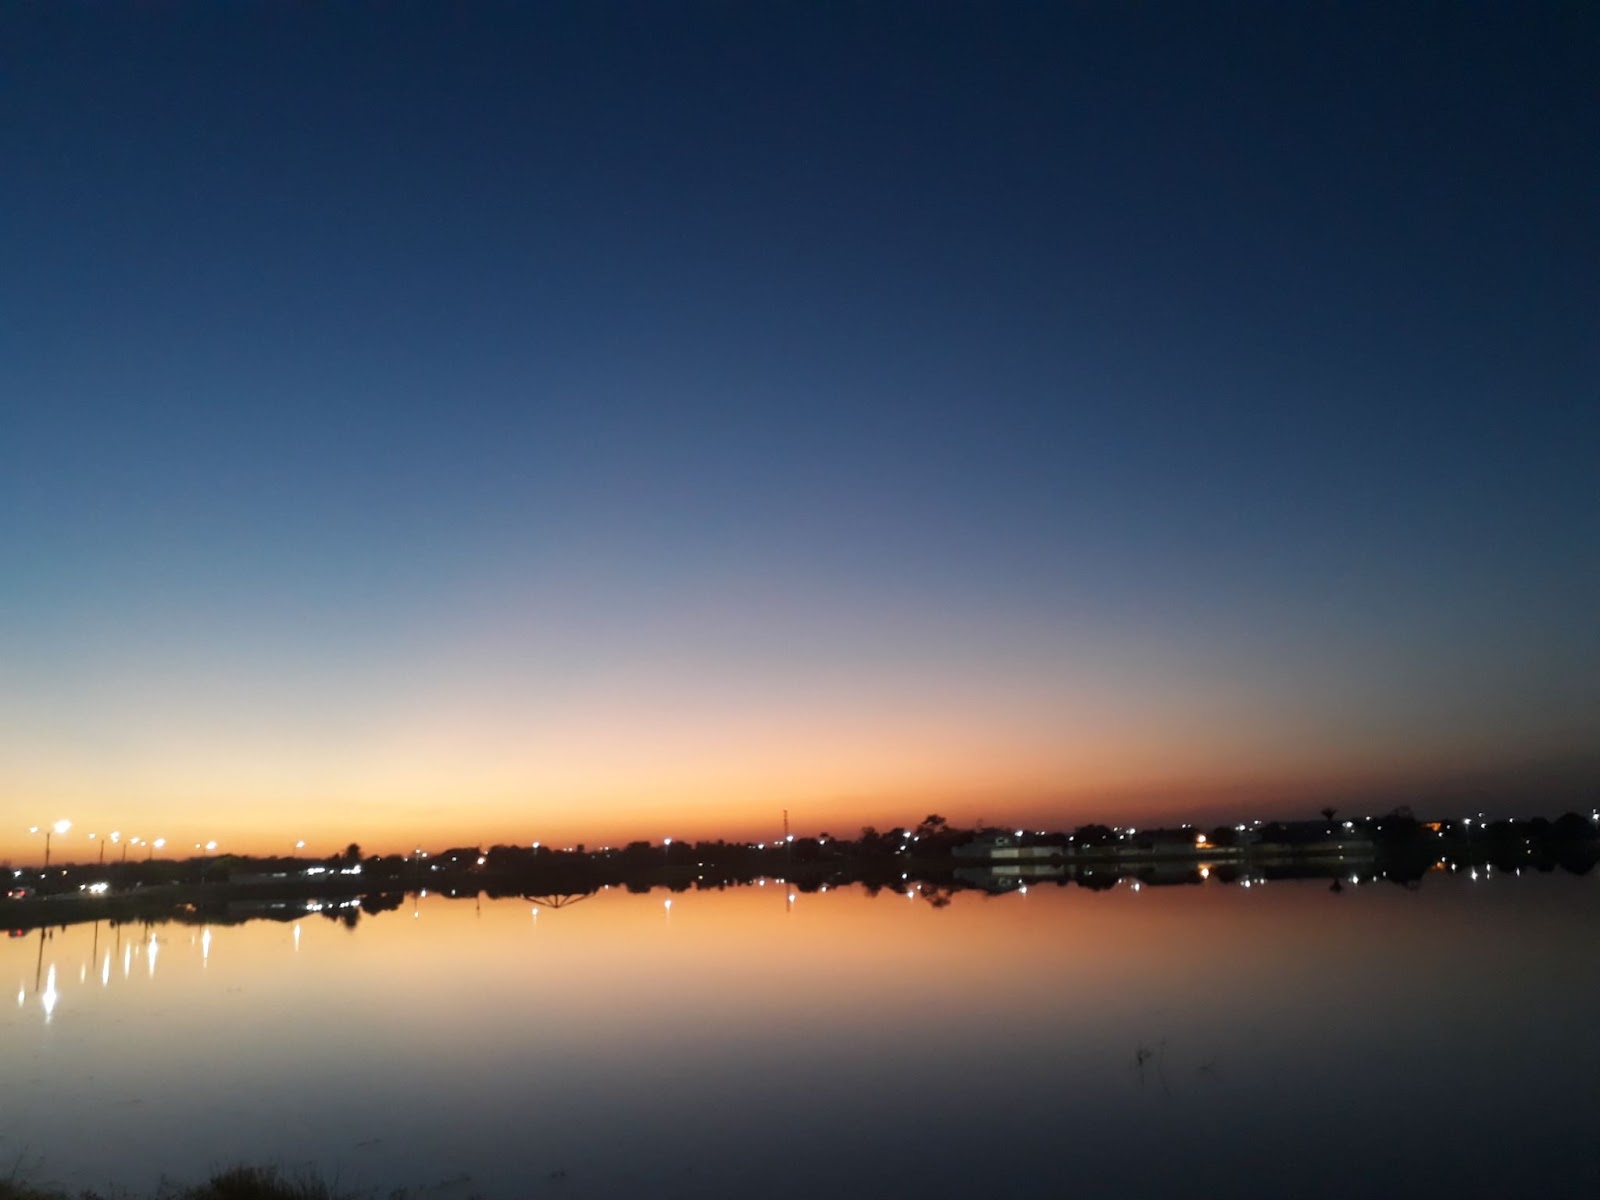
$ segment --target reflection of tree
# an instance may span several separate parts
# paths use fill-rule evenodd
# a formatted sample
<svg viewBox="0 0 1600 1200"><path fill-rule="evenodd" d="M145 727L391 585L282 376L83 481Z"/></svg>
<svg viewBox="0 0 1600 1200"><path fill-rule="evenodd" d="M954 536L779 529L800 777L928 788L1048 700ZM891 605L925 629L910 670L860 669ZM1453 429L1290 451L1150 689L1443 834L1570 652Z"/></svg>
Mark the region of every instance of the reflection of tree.
<svg viewBox="0 0 1600 1200"><path fill-rule="evenodd" d="M585 892L542 895L524 895L523 899L541 907L552 909L564 908L591 898L596 893L592 892Z"/></svg>
<svg viewBox="0 0 1600 1200"><path fill-rule="evenodd" d="M363 896L360 907L363 912L369 915L376 915L383 912L398 910L404 898L403 893L374 893Z"/></svg>

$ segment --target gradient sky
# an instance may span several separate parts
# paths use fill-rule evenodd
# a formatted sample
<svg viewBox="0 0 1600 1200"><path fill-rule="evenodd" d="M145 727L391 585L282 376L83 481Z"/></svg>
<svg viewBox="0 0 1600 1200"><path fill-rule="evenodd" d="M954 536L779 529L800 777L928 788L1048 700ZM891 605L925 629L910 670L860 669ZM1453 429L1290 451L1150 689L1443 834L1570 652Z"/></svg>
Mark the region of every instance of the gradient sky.
<svg viewBox="0 0 1600 1200"><path fill-rule="evenodd" d="M947 816L1054 824L1488 797L1503 810L1545 811L1600 790L1600 17L1594 5L1302 6L571 3L538 5L10 5L0 19L0 857L38 854L25 829L67 815L84 831L114 829L251 850L338 844L770 834L787 806L801 832Z"/></svg>

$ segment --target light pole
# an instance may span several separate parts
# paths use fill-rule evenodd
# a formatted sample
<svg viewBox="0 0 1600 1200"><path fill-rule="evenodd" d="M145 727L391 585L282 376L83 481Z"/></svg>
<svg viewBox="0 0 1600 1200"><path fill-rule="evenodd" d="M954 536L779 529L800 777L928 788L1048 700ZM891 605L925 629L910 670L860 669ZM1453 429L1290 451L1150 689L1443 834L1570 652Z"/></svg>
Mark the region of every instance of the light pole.
<svg viewBox="0 0 1600 1200"><path fill-rule="evenodd" d="M72 822L67 819L60 819L52 825L43 829L45 840L45 848L44 869L48 869L50 861L50 849L52 834L64 834L72 827ZM30 827L30 833L42 832L38 826Z"/></svg>

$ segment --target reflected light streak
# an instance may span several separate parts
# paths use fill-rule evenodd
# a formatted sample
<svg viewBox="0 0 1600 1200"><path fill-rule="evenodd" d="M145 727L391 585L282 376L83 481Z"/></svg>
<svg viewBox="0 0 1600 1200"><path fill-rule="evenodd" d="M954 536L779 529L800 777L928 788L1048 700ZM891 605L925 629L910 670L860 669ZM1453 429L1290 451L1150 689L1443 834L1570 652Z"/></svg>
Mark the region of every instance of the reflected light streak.
<svg viewBox="0 0 1600 1200"><path fill-rule="evenodd" d="M300 948L302 933L302 926L297 922L293 927L293 943L294 949L297 953Z"/></svg>
<svg viewBox="0 0 1600 1200"><path fill-rule="evenodd" d="M105 953L101 973L101 982L103 987L108 986L111 970L111 951L108 949Z"/></svg>
<svg viewBox="0 0 1600 1200"><path fill-rule="evenodd" d="M153 931L150 938L147 958L148 964L148 973L151 978L155 974L159 952L159 946Z"/></svg>
<svg viewBox="0 0 1600 1200"><path fill-rule="evenodd" d="M208 925L204 930L201 937L201 948L203 964L208 963L210 950L212 939L212 933Z"/></svg>
<svg viewBox="0 0 1600 1200"><path fill-rule="evenodd" d="M45 1013L47 1022L51 1019L59 998L59 994L56 987L56 966L52 963L48 970L46 986L41 998L41 1003Z"/></svg>
<svg viewBox="0 0 1600 1200"><path fill-rule="evenodd" d="M133 950L131 942L124 950L123 975L126 980L131 972L131 962Z"/></svg>

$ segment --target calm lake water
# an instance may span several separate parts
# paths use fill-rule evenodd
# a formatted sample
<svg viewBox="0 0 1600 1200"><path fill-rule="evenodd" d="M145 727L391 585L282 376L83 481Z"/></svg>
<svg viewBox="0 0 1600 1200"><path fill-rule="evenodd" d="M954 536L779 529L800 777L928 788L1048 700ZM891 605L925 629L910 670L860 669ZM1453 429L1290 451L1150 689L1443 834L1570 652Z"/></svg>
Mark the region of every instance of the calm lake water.
<svg viewBox="0 0 1600 1200"><path fill-rule="evenodd" d="M797 896L781 884L684 894L608 892L566 907L428 896L347 927L320 914L235 925L78 926L3 942L0 981L13 989L0 1010L0 1173L76 1188L198 1180L210 1167L244 1162L316 1167L351 1189L457 1197L954 1195L1025 1191L1134 1196L1600 1195L1600 878L1431 875L1417 891L1376 883L1332 893L1325 881L1090 891L1046 886L1000 896L958 892L949 904L853 887Z"/></svg>

